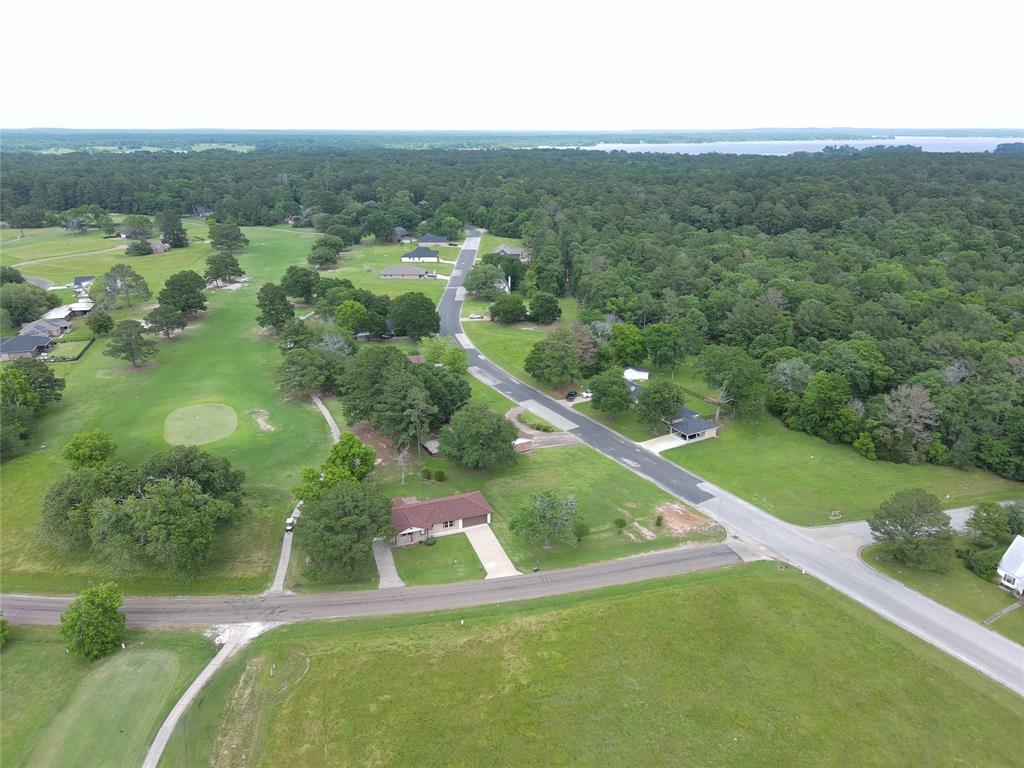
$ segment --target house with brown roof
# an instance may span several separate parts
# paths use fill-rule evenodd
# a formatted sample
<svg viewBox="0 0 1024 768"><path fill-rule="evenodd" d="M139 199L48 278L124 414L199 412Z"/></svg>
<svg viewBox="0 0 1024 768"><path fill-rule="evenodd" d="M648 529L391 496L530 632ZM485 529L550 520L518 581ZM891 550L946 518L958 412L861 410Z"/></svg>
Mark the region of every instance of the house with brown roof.
<svg viewBox="0 0 1024 768"><path fill-rule="evenodd" d="M400 497L392 500L392 509L395 546L404 546L421 542L432 537L458 533L469 527L490 523L493 510L483 495L479 490L435 499L418 500L414 497Z"/></svg>

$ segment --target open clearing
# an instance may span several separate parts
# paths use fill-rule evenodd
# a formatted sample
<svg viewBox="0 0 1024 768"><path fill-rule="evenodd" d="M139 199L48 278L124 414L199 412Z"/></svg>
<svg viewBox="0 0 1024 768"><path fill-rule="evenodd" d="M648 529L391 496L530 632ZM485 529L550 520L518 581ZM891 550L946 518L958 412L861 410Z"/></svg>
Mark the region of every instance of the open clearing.
<svg viewBox="0 0 1024 768"><path fill-rule="evenodd" d="M479 766L483 754L489 766L591 766L656 765L746 766L1013 765L1018 761L1024 701L793 568L780 572L774 563L756 564L542 601L409 617L291 625L263 635L216 676L171 739L163 766L265 766L286 765Z"/></svg>
<svg viewBox="0 0 1024 768"><path fill-rule="evenodd" d="M830 443L804 433L787 429L778 419L766 415L756 420L726 419L718 437L664 452L662 456L725 488L784 520L803 525L818 525L862 519L870 516L880 503L901 489L923 488L939 496L945 507L960 507L983 501L998 501L1024 497L1024 485L981 470L965 470L928 464L910 465L865 459L849 446ZM835 509L843 515L837 520L829 516Z"/></svg>
<svg viewBox="0 0 1024 768"><path fill-rule="evenodd" d="M5 591L67 594L113 574L97 562L82 556L58 557L42 546L36 536L41 500L52 480L66 468L59 451L74 433L100 426L111 434L118 446L118 457L132 464L166 448L164 428L167 415L184 406L219 403L242 415L259 409L277 430L267 432L252 418L237 419L237 428L208 448L245 471L250 501L240 521L217 537L213 560L204 571L189 578L172 579L155 570L117 579L130 594L251 593L266 588L277 560L281 524L294 503L290 492L302 468L320 463L331 445L326 423L309 400L283 400L273 378L281 358L276 339L259 334L255 321L255 293L261 283L279 279L288 265L304 263L311 241L292 228L245 228L251 246L237 256L250 281L242 291L209 290L208 308L181 338L160 341L157 357L139 370L102 354L107 339L99 339L78 363L55 364L54 371L68 382L61 402L48 409L38 422L29 452L4 463L0 503L3 531L0 541L0 571ZM202 270L210 246L196 241L188 248L136 259L105 255L48 262L46 276L63 285L76 275L99 275L117 261L127 261L145 277L155 294L169 274L187 268ZM205 236L206 225L192 219L185 222L192 236ZM69 235L59 234L29 242L63 244ZM145 311L138 307L118 311L116 317L140 317ZM3 230L5 263L9 230Z"/></svg>
<svg viewBox="0 0 1024 768"><path fill-rule="evenodd" d="M1017 601L1012 594L999 588L995 583L986 582L968 570L959 559L952 558L949 570L945 572L931 572L907 567L887 555L882 545L875 544L861 550L861 557L874 568L931 598L968 617L981 622ZM987 626L1024 646L1024 606L1000 618ZM961 537L956 546L964 546L967 540Z"/></svg>
<svg viewBox="0 0 1024 768"><path fill-rule="evenodd" d="M3 736L1 762L7 768L26 766L44 768L140 765L150 743L167 712L214 653L214 646L197 633L127 632L127 649L97 662L89 662L67 655L55 627L16 626L5 649L0 674L0 695L5 703L0 712Z"/></svg>
<svg viewBox="0 0 1024 768"><path fill-rule="evenodd" d="M414 545L394 549L394 556L399 575L407 585L432 584L484 579L486 573L466 535L461 533L433 538L433 545Z"/></svg>
<svg viewBox="0 0 1024 768"><path fill-rule="evenodd" d="M416 244L398 245L385 244L356 246L340 254L341 261L336 268L322 272L323 277L347 278L358 288L393 297L408 292L419 292L438 302L447 284L446 280L438 279L400 280L380 278L378 272L385 267L401 265L401 255L415 248ZM451 274L452 265L443 263L433 264L426 263L409 265L446 276ZM430 247L438 251L442 260L456 260L460 249L453 247Z"/></svg>
<svg viewBox="0 0 1024 768"><path fill-rule="evenodd" d="M515 466L487 471L468 470L442 458L423 459L422 466L445 471L446 481L425 483L418 475L418 466L414 466L403 485L396 469L392 467L378 469L377 478L382 490L390 497L411 495L434 498L480 489L494 509L492 528L519 571L528 571L538 565L544 569L568 567L677 545L686 541L716 541L722 538L721 529L692 531L683 537L674 536L668 529L655 523L658 507L674 500L655 486L586 446L566 445L521 454ZM554 544L548 549L524 542L509 531L507 522L515 512L528 503L532 494L553 488L561 495L575 495L580 516L590 526L590 533L576 546ZM651 540L634 529L619 533L614 521L621 516L630 526L634 521L657 535Z"/></svg>
<svg viewBox="0 0 1024 768"><path fill-rule="evenodd" d="M164 428L164 440L173 445L200 445L217 441L226 437L236 430L238 423L237 414L230 406L216 403L208 403L177 408L166 417Z"/></svg>

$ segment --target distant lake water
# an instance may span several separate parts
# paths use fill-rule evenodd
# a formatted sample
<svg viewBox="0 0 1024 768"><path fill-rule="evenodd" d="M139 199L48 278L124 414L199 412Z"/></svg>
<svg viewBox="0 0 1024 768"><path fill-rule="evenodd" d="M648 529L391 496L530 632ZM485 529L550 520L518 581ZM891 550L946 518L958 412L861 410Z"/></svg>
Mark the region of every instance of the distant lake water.
<svg viewBox="0 0 1024 768"><path fill-rule="evenodd" d="M668 153L695 155L713 153L763 155L787 155L797 152L819 152L828 146L839 146L844 145L859 148L878 146L900 146L909 145L919 147L925 152L962 152L967 153L990 152L1003 143L1024 142L1024 137L992 137L974 136L954 137L932 136L899 136L889 139L844 140L840 139L824 140L787 140L719 141L696 143L603 143L579 148L589 150Z"/></svg>

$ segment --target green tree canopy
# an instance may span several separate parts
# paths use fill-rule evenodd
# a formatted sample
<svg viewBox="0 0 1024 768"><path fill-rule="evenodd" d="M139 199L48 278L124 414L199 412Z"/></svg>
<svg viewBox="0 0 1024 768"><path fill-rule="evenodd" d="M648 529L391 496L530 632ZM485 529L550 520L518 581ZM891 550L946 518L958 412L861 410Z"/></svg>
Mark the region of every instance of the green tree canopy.
<svg viewBox="0 0 1024 768"><path fill-rule="evenodd" d="M145 320L150 331L157 333L162 333L169 339L174 332L186 328L187 320L183 313L171 305L162 304L145 315Z"/></svg>
<svg viewBox="0 0 1024 768"><path fill-rule="evenodd" d="M561 316L562 312L557 299L553 294L541 291L531 294L530 301L529 317L530 321L542 324L551 324L557 321Z"/></svg>
<svg viewBox="0 0 1024 768"><path fill-rule="evenodd" d="M489 309L491 320L499 323L510 324L521 322L527 318L528 314L526 306L520 296L516 294L504 294L491 305Z"/></svg>
<svg viewBox="0 0 1024 768"><path fill-rule="evenodd" d="M144 328L139 322L132 320L122 320L117 323L109 338L107 346L103 351L105 355L130 361L133 367L137 367L156 355L156 343L145 335Z"/></svg>
<svg viewBox="0 0 1024 768"><path fill-rule="evenodd" d="M259 290L257 297L257 306L259 310L257 321L259 325L265 328L270 327L279 333L283 330L288 320L294 317L294 309L288 301L286 292L279 286L273 283L265 283Z"/></svg>
<svg viewBox="0 0 1024 768"><path fill-rule="evenodd" d="M62 457L74 467L97 467L105 464L114 453L117 447L112 437L105 430L95 429L73 435L63 449Z"/></svg>
<svg viewBox="0 0 1024 768"><path fill-rule="evenodd" d="M571 333L564 330L557 330L535 344L525 359L525 370L539 380L555 387L562 387L582 376L579 361L579 350Z"/></svg>
<svg viewBox="0 0 1024 768"><path fill-rule="evenodd" d="M400 295L391 302L389 317L397 329L403 331L412 339L416 341L423 337L437 333L440 328L440 320L433 301L421 293L415 292L408 292Z"/></svg>
<svg viewBox="0 0 1024 768"><path fill-rule="evenodd" d="M223 253L232 254L244 249L249 245L248 239L241 231L237 223L233 221L226 221L222 223L211 223L209 230L209 238L214 249Z"/></svg>
<svg viewBox="0 0 1024 768"><path fill-rule="evenodd" d="M158 299L160 305L172 307L185 315L190 315L205 310L207 305L204 290L207 281L193 270L186 270L177 273L168 278L163 289L159 292Z"/></svg>
<svg viewBox="0 0 1024 768"><path fill-rule="evenodd" d="M555 543L577 544L586 526L580 526L581 520L574 495L561 497L551 490L533 494L528 503L515 512L509 520L509 530L527 542L538 542L546 549Z"/></svg>
<svg viewBox="0 0 1024 768"><path fill-rule="evenodd" d="M60 617L59 632L69 652L93 661L116 651L122 640L126 617L120 610L124 599L123 593L114 582L106 582L83 590Z"/></svg>
<svg viewBox="0 0 1024 768"><path fill-rule="evenodd" d="M296 543L310 560L304 571L312 578L322 580L337 578L350 578L371 566L373 539L391 534L391 505L370 480L358 481L345 479L304 504L301 524L296 527Z"/></svg>
<svg viewBox="0 0 1024 768"><path fill-rule="evenodd" d="M953 535L949 515L942 511L939 497L921 489L910 489L898 492L881 504L872 517L868 521L874 539L885 544L893 557L908 566L939 571L948 569L953 547Z"/></svg>
<svg viewBox="0 0 1024 768"><path fill-rule="evenodd" d="M517 429L511 422L482 404L472 402L453 416L450 426L441 432L440 449L447 456L462 465L472 469L485 469L513 464L517 458L512 444L518 434Z"/></svg>

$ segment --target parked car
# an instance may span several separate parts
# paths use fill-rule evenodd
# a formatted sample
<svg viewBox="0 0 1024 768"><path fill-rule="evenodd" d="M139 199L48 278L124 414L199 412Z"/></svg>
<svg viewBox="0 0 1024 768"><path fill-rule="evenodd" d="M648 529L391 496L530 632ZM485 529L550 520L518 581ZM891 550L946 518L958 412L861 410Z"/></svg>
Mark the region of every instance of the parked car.
<svg viewBox="0 0 1024 768"><path fill-rule="evenodd" d="M477 313L473 313L468 316L469 321L470 320L482 320L483 318L482 314Z"/></svg>
<svg viewBox="0 0 1024 768"><path fill-rule="evenodd" d="M295 526L295 522L296 522L294 517L289 516L286 520L285 527L286 532L292 532Z"/></svg>
<svg viewBox="0 0 1024 768"><path fill-rule="evenodd" d="M379 338L382 340L390 340L395 338L395 334L392 332L385 332L381 333Z"/></svg>
<svg viewBox="0 0 1024 768"><path fill-rule="evenodd" d="M575 400L578 395L579 394L575 391L569 391L566 395L566 400L571 402L571 401Z"/></svg>
<svg viewBox="0 0 1024 768"><path fill-rule="evenodd" d="M586 398L587 399L592 398L593 394L591 390L587 389L589 390L584 390L581 395L582 398Z"/></svg>

